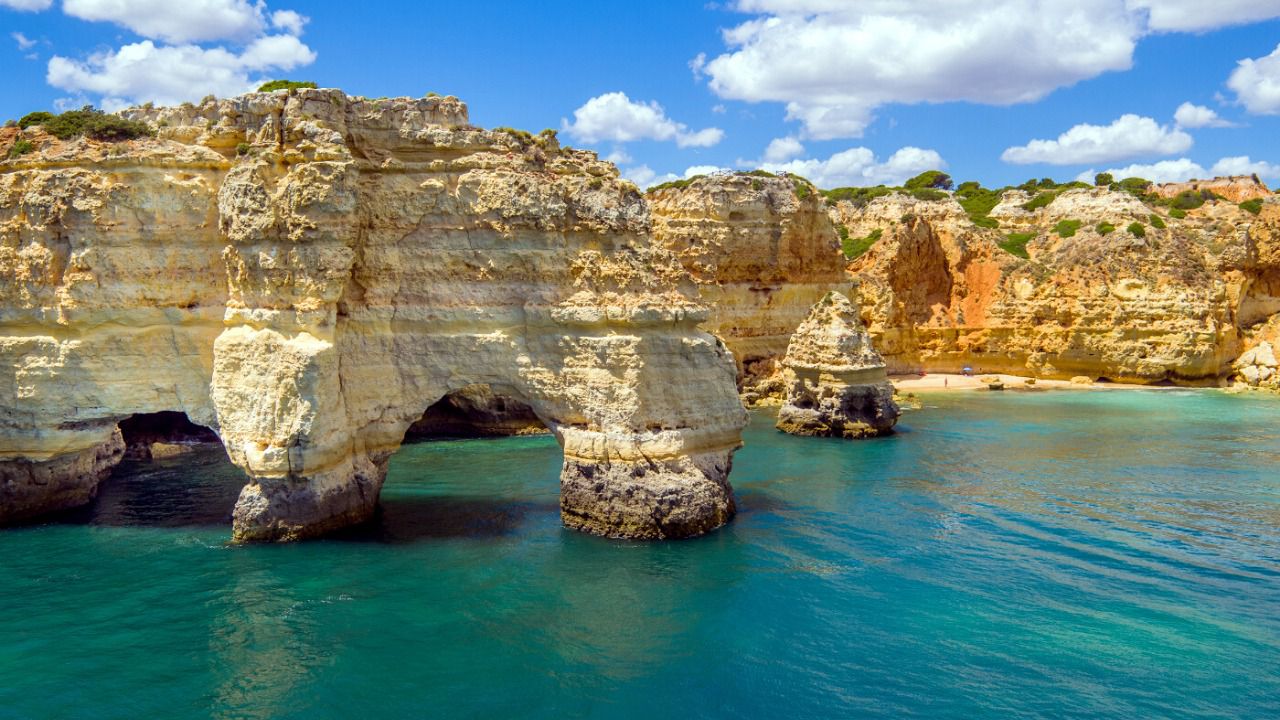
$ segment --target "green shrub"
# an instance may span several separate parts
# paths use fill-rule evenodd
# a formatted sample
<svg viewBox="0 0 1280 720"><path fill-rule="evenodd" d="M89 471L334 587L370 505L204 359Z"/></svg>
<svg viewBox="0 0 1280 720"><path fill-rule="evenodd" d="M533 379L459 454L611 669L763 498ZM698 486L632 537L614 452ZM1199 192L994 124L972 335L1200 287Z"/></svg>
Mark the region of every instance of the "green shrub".
<svg viewBox="0 0 1280 720"><path fill-rule="evenodd" d="M1047 206L1053 202L1056 198L1057 194L1053 192L1042 192L1029 201L1020 206L1025 210L1030 211L1034 211Z"/></svg>
<svg viewBox="0 0 1280 720"><path fill-rule="evenodd" d="M1142 197L1148 194L1152 185L1151 181L1137 177L1131 177L1120 181L1118 184L1118 189L1136 196Z"/></svg>
<svg viewBox="0 0 1280 720"><path fill-rule="evenodd" d="M18 123L23 127L38 124L47 132L65 141L83 135L101 141L115 142L154 135L152 128L145 123L125 119L117 115L107 114L90 106L86 106L78 110L67 111L59 115L42 112L31 113L23 117Z"/></svg>
<svg viewBox="0 0 1280 720"><path fill-rule="evenodd" d="M688 178L674 180L651 187L646 190L646 193L651 193L657 191L669 189L682 189L687 187L695 181L707 177L704 175L695 175Z"/></svg>
<svg viewBox="0 0 1280 720"><path fill-rule="evenodd" d="M988 216L976 216L970 215L970 219L976 226L984 228L993 229L999 228L999 222L995 219Z"/></svg>
<svg viewBox="0 0 1280 720"><path fill-rule="evenodd" d="M34 151L35 147L33 143L26 139L17 139L11 147L8 153L8 159L13 159Z"/></svg>
<svg viewBox="0 0 1280 720"><path fill-rule="evenodd" d="M1260 214L1262 206L1262 199L1253 199L1239 203L1238 207L1254 215Z"/></svg>
<svg viewBox="0 0 1280 720"><path fill-rule="evenodd" d="M425 97L429 98L440 97L439 93L433 92L435 91L431 91L427 93Z"/></svg>
<svg viewBox="0 0 1280 720"><path fill-rule="evenodd" d="M242 156L246 155L250 152L251 148L250 144L246 142L242 142L237 144L236 149L236 153L238 156Z"/></svg>
<svg viewBox="0 0 1280 720"><path fill-rule="evenodd" d="M945 173L937 170L931 170L922 173L906 181L903 187L908 190L929 189L933 189L950 190L953 185L951 177Z"/></svg>
<svg viewBox="0 0 1280 720"><path fill-rule="evenodd" d="M1054 232L1061 238L1069 238L1075 235L1082 225L1082 221L1078 220L1068 219L1060 221L1055 225Z"/></svg>
<svg viewBox="0 0 1280 720"><path fill-rule="evenodd" d="M796 196L800 200L804 200L814 193L815 189L810 182L798 176L792 176L792 180Z"/></svg>
<svg viewBox="0 0 1280 720"><path fill-rule="evenodd" d="M1107 222L1100 222L1095 229L1101 235L1107 235L1115 231L1115 226Z"/></svg>
<svg viewBox="0 0 1280 720"><path fill-rule="evenodd" d="M764 187L763 181L758 178L753 178L751 182L751 187L753 191L758 192L762 191Z"/></svg>
<svg viewBox="0 0 1280 720"><path fill-rule="evenodd" d="M926 201L937 201L946 199L948 194L940 190L928 188L916 188L908 190L908 194L919 200Z"/></svg>
<svg viewBox="0 0 1280 720"><path fill-rule="evenodd" d="M258 88L258 92L272 92L280 90L286 90L310 88L317 88L317 83L309 81L297 81L282 79L266 82Z"/></svg>
<svg viewBox="0 0 1280 720"><path fill-rule="evenodd" d="M1196 209L1204 205L1207 199L1204 192L1191 190L1187 190L1172 198L1170 205L1174 208L1182 210L1187 210Z"/></svg>
<svg viewBox="0 0 1280 720"><path fill-rule="evenodd" d="M1179 219L1183 219L1187 217L1187 213L1183 210L1175 207L1170 209L1168 214L1172 218Z"/></svg>
<svg viewBox="0 0 1280 720"><path fill-rule="evenodd" d="M847 201L861 208L876 198L891 194L895 189L881 185L874 187L845 187L822 191L822 195L831 203Z"/></svg>
<svg viewBox="0 0 1280 720"><path fill-rule="evenodd" d="M848 231L845 227L842 236L842 249L847 259L853 260L867 252L871 246L881 239L883 233L883 229L877 229L873 231L865 237L857 239L852 239L848 237Z"/></svg>
<svg viewBox="0 0 1280 720"><path fill-rule="evenodd" d="M1005 241L998 243L999 247L1009 253L1024 259L1029 259L1029 254L1027 253L1026 246L1028 242L1036 237L1036 233L1011 233L1006 236Z"/></svg>
<svg viewBox="0 0 1280 720"><path fill-rule="evenodd" d="M1126 228L1130 234L1137 238L1145 238L1146 234L1145 227L1140 222L1134 221Z"/></svg>
<svg viewBox="0 0 1280 720"><path fill-rule="evenodd" d="M1166 229L1167 226L1161 217L1155 214L1150 214L1149 221L1152 226L1157 229Z"/></svg>
<svg viewBox="0 0 1280 720"><path fill-rule="evenodd" d="M588 183L588 188L594 190L598 190L604 187L604 183L603 179L596 177L598 178L592 178Z"/></svg>
<svg viewBox="0 0 1280 720"><path fill-rule="evenodd" d="M1094 184L1097 186L1111 186L1115 181L1113 175L1110 173L1096 173Z"/></svg>
<svg viewBox="0 0 1280 720"><path fill-rule="evenodd" d="M970 181L961 184L956 193L958 201L975 225L986 228L997 228L999 223L988 215L1000 201L1001 195L1000 191L982 188L978 183Z"/></svg>
<svg viewBox="0 0 1280 720"><path fill-rule="evenodd" d="M56 117L56 116L48 112L42 111L37 111L24 115L18 122L18 126L24 130L33 125L43 125Z"/></svg>
<svg viewBox="0 0 1280 720"><path fill-rule="evenodd" d="M755 170L744 172L738 174L755 177L772 178L778 177L774 173L761 169L755 169Z"/></svg>

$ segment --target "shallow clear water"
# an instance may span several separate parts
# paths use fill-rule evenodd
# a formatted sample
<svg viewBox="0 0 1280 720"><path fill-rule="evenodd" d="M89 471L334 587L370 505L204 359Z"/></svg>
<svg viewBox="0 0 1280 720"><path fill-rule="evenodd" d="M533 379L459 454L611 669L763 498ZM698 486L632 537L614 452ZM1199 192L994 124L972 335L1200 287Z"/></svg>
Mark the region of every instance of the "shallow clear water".
<svg viewBox="0 0 1280 720"><path fill-rule="evenodd" d="M561 529L557 511L558 448L549 437L407 445L393 460L379 526L336 539L285 546L228 547L226 519L239 487L239 474L215 453L120 468L95 507L73 521L0 531L0 718L673 717L815 717L1280 718L1280 402L1213 392L1211 391L930 395L894 438L860 442L801 439L775 433L769 415L755 414L733 472L741 513L732 525L702 540L646 544L600 540Z"/></svg>

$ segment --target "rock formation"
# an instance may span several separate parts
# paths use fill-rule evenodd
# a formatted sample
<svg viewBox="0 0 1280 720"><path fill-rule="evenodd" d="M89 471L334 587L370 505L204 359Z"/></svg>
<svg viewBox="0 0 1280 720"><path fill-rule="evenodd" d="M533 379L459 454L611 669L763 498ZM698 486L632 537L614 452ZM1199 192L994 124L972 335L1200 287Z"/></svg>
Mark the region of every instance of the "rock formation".
<svg viewBox="0 0 1280 720"><path fill-rule="evenodd" d="M787 397L779 412L777 426L782 431L797 435L857 438L890 433L901 413L893 398L893 388L887 379L885 363L874 348L855 307L842 293L830 292L817 303L792 337L782 365Z"/></svg>
<svg viewBox="0 0 1280 720"><path fill-rule="evenodd" d="M1211 192L1229 201L1237 203L1250 200L1270 197L1272 193L1257 175L1221 177L1205 180L1194 180L1186 182L1160 184L1152 187L1152 193L1162 197L1171 198L1188 191L1197 192Z"/></svg>
<svg viewBox="0 0 1280 720"><path fill-rule="evenodd" d="M410 424L449 392L480 384L527 405L564 446L560 507L565 525L599 534L643 538L693 536L724 524L735 511L727 476L744 421L729 354L698 326L710 317L695 285L673 255L653 245L647 208L639 192L593 154L562 149L551 134L480 130L469 125L465 105L454 98L367 100L332 90L297 90L124 112L158 129L158 137L118 143L62 141L29 128L36 150L0 165L0 428L0 519L11 520L84 503L124 449L117 423L137 414L174 411L218 432L231 460L250 476L233 513L237 540L284 540L312 536L371 516L388 464Z"/></svg>
<svg viewBox="0 0 1280 720"><path fill-rule="evenodd" d="M698 283L702 300L712 309L702 328L721 338L736 358L745 398L749 403L782 390L773 378L790 339L815 302L831 290L846 290L851 287L835 230L826 216L821 196L802 180L758 174L722 174L696 179L682 186L659 189L647 194L652 208L655 241L675 254Z"/></svg>
<svg viewBox="0 0 1280 720"><path fill-rule="evenodd" d="M882 238L851 265L869 329L892 372L973 370L1066 379L1077 376L1143 383L1216 384L1230 372L1231 361L1245 349L1253 329L1280 311L1280 204L1268 199L1257 216L1231 202L1212 201L1180 218L1120 191L1085 189L1064 191L1043 208L1023 209L1032 196L1012 190L989 215L1000 222L999 230L976 226L953 198L925 203L899 194L878 198L861 207L842 201L831 211L857 235L881 228ZM1026 260L999 246L1015 239L1025 243Z"/></svg>

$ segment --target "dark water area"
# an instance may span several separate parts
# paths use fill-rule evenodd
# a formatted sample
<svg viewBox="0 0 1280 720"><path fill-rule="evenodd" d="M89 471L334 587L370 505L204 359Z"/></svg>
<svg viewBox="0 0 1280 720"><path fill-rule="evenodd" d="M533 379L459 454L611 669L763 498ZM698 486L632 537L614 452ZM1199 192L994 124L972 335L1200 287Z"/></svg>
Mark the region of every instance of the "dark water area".
<svg viewBox="0 0 1280 720"><path fill-rule="evenodd" d="M703 539L666 543L613 542L563 530L557 514L559 450L550 436L409 444L394 457L377 522L326 540L281 546L229 547L229 515L243 478L217 450L120 466L93 507L47 523L0 531L0 718L758 717L1101 718L1280 718L1280 401L1201 391L928 395L925 409L908 413L897 436L862 442L794 438L774 432L769 414L755 414L732 473L741 512L731 525Z"/></svg>

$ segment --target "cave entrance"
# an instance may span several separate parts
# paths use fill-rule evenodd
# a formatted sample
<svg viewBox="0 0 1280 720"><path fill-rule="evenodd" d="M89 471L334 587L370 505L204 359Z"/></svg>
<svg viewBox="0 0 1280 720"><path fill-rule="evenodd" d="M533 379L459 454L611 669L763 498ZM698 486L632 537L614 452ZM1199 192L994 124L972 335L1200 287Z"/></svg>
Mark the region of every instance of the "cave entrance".
<svg viewBox="0 0 1280 720"><path fill-rule="evenodd" d="M405 437L406 442L443 438L451 439L546 434L550 432L528 403L514 393L483 384L472 384L451 392L432 405L410 426Z"/></svg>
<svg viewBox="0 0 1280 720"><path fill-rule="evenodd" d="M95 501L80 512L79 518L88 524L117 527L216 528L221 534L231 521L232 510L246 481L245 473L230 461L217 433L208 427L194 423L185 413L177 410L134 414L119 422L118 426L126 447L123 459L99 485Z"/></svg>

